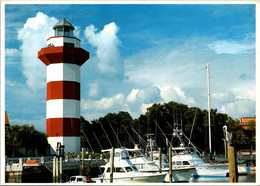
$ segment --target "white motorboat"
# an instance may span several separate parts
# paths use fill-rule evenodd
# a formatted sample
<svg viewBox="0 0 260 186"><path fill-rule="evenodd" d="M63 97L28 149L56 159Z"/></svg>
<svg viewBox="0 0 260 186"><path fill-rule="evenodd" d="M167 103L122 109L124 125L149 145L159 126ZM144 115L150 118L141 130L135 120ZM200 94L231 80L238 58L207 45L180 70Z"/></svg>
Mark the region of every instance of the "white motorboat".
<svg viewBox="0 0 260 186"><path fill-rule="evenodd" d="M128 151L134 156L130 156L130 160L132 164L133 163L138 170L142 172L159 172L159 160L151 161L145 156L141 153L141 149L134 148L136 149L128 149ZM186 167L188 166L183 167L179 166L180 167L173 167L172 170L172 181L175 182L187 182L190 180L191 176L195 169L196 168L192 166ZM165 182L169 182L169 164L165 163L164 160L161 160L161 172L166 173L168 173L167 174L164 180Z"/></svg>
<svg viewBox="0 0 260 186"><path fill-rule="evenodd" d="M128 150L121 148L115 148L114 164L113 179L113 183L149 183L147 182L154 183L163 182L165 177L167 173L149 172L141 172L133 165L129 159L129 154ZM109 183L110 181L110 170L111 158L110 160L104 167L103 165L104 170L103 174L96 178L91 179L97 183ZM111 150L109 150L104 150L101 152L107 152Z"/></svg>
<svg viewBox="0 0 260 186"><path fill-rule="evenodd" d="M195 170L192 176L197 177L226 177L228 172L228 164L223 164L207 163L202 160L196 153L190 153L184 152L186 153L179 153L172 156L172 162L173 166L189 166L191 165L195 167Z"/></svg>

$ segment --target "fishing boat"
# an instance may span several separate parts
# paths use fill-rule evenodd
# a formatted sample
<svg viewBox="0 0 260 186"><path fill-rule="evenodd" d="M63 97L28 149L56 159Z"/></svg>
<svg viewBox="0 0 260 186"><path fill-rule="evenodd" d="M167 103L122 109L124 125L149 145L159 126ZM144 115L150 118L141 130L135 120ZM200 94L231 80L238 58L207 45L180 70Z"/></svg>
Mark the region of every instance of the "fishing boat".
<svg viewBox="0 0 260 186"><path fill-rule="evenodd" d="M133 154L130 158L131 163L133 163L138 170L142 172L158 172L160 171L159 164L159 160L151 161L143 154L141 153L141 149L136 148L134 149L129 149L127 150L131 153L129 154ZM196 168L192 166L186 167L188 166L184 167L178 166L180 167L173 167L172 170L172 181L175 182L187 182L190 180L191 176L191 175L195 169ZM161 160L161 172L166 173L167 173L164 180L165 182L169 182L169 164L167 163L163 160Z"/></svg>
<svg viewBox="0 0 260 186"><path fill-rule="evenodd" d="M113 179L113 183L149 183L147 182L154 183L158 183L163 182L165 177L167 173L151 172L141 172L133 165L129 159L129 153L127 149L123 148L115 148L114 164ZM103 174L96 178L91 179L97 183L110 183L110 174L111 160L112 162L111 156L109 162L105 165L100 167L104 168L104 170ZM110 152L110 149L106 150L102 150L102 152Z"/></svg>
<svg viewBox="0 0 260 186"><path fill-rule="evenodd" d="M201 158L199 156L196 152L196 149L182 146L178 147L176 147L172 149L174 152L172 158L172 162L173 166L189 166L191 165L195 167L195 170L192 175L194 177L226 177L228 172L228 164L207 163Z"/></svg>

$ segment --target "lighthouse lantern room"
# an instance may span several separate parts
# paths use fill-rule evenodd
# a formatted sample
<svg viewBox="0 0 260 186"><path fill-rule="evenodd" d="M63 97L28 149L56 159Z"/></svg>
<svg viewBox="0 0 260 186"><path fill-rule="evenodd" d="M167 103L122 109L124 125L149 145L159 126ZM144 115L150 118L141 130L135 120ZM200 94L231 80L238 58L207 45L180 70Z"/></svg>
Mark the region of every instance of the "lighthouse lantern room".
<svg viewBox="0 0 260 186"><path fill-rule="evenodd" d="M51 149L51 154L55 153L58 143L65 146L64 152L75 152L76 154L80 152L80 66L89 59L89 53L80 47L80 40L72 35L74 28L64 17L53 27L55 35L47 40L47 47L41 49L38 53L38 57L47 67L47 91L46 114L46 132Z"/></svg>

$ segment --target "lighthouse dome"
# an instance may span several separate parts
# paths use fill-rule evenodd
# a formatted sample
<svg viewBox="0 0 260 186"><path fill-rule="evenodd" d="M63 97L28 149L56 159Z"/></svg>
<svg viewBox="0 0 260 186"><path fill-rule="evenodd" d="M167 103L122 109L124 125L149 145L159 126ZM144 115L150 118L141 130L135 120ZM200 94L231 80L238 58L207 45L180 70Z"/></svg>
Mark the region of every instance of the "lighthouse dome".
<svg viewBox="0 0 260 186"><path fill-rule="evenodd" d="M73 37L73 31L75 28L64 18L62 18L53 28L55 32L55 36L64 36Z"/></svg>

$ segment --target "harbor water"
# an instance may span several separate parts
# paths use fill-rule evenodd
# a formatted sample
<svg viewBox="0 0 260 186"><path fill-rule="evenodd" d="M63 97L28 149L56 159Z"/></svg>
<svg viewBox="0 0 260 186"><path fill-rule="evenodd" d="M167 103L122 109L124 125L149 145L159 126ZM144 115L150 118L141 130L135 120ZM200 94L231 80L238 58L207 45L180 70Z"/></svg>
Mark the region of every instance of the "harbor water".
<svg viewBox="0 0 260 186"><path fill-rule="evenodd" d="M211 177L199 177L197 178L192 178L190 181L190 183L229 183L229 177L219 177L215 178ZM256 175L254 172L253 174L243 175L239 175L238 178L238 182L241 183L255 183L256 179Z"/></svg>

